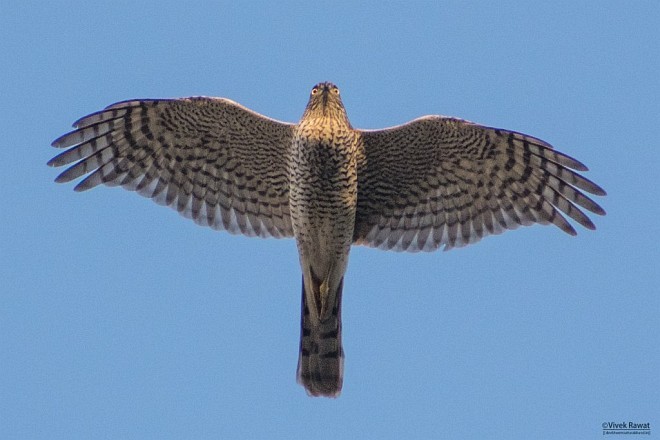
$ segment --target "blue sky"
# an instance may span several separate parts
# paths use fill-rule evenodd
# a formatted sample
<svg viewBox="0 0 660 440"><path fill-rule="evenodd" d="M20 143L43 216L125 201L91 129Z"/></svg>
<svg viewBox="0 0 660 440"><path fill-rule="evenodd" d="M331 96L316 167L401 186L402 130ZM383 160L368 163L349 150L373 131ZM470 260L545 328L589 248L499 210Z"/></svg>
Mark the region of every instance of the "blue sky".
<svg viewBox="0 0 660 440"><path fill-rule="evenodd" d="M660 76L660 2L383 2L308 4L192 2L55 2L3 1L0 7L1 154L0 267L0 438L334 438L601 438L603 421L650 422L655 437L660 423L660 280L658 263ZM587 176L609 191L600 201L609 214L594 219L598 229L571 237L552 227L522 228L452 252L407 255L354 247L345 284L343 312L346 361L344 391L339 400L310 399L295 381L299 331L300 274L294 241L251 239L205 229L131 192L104 187L80 194L52 182L59 171L44 165L57 151L48 145L79 117L122 99L202 95L225 96L278 120L298 121L312 85L325 79L337 83L354 127L377 128L399 124L425 114L450 115L538 136L590 166Z"/></svg>

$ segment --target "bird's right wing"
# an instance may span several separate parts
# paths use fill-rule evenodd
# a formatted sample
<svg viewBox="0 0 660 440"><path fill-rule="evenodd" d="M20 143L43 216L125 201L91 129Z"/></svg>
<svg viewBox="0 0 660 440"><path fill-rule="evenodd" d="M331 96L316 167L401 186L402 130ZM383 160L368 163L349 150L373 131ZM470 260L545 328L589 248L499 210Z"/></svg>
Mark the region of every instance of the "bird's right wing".
<svg viewBox="0 0 660 440"><path fill-rule="evenodd" d="M355 243L387 250L410 251L432 251L444 245L444 250L476 242L486 235L534 223L553 224L573 236L575 232L562 213L585 227L593 229L593 224L579 207L600 215L605 213L600 206L580 191L605 196L605 190L572 170L587 171L582 163L558 151L542 140L516 132L487 127L458 119L439 116L427 116L390 129L361 132L365 157L358 171L358 203L354 239Z"/></svg>
<svg viewBox="0 0 660 440"><path fill-rule="evenodd" d="M139 100L119 102L74 122L75 130L55 140L52 145L59 148L72 147L49 161L50 166L60 166L77 162L57 177L56 182L67 182L89 173L74 189L80 191L89 189L102 183L111 186L120 185L173 208L201 225L247 235L284 237L293 235L289 211L288 162L294 125L266 118L228 99L198 97L194 98L163 100Z"/></svg>

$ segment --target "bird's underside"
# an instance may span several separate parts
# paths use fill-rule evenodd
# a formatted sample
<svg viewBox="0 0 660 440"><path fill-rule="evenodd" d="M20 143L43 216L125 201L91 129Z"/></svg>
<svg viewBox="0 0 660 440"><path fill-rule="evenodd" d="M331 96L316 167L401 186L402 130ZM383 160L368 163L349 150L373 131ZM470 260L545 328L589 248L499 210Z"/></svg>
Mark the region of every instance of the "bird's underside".
<svg viewBox="0 0 660 440"><path fill-rule="evenodd" d="M426 116L396 127L379 130L352 129L336 86L323 82L314 87L302 120L295 125L267 118L227 99L206 97L122 101L74 122L75 130L53 141L53 147L69 148L48 162L52 166L70 165L55 181L66 182L85 176L74 189L81 191L103 184L124 187L172 208L201 225L248 236L297 238L303 281L301 340L298 379L311 395L338 396L343 380L343 351L341 345L341 294L350 246L356 244L396 251L429 251L464 246L478 241L485 236L532 223L553 224L572 236L576 233L568 218L591 230L595 227L584 211L604 216L604 210L584 193L605 196L604 190L578 173L588 168L539 139L517 132L487 127L452 117Z"/></svg>

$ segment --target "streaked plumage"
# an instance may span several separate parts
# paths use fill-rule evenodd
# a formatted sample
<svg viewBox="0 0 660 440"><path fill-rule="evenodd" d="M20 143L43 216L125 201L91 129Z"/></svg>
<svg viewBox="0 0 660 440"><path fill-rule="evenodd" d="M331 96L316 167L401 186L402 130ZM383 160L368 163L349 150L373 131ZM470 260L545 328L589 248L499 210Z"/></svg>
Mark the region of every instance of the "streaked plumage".
<svg viewBox="0 0 660 440"><path fill-rule="evenodd" d="M56 148L70 148L48 162L54 167L75 163L56 178L61 183L87 175L74 189L81 191L102 184L119 185L171 207L201 225L250 236L296 237L303 276L301 336L298 378L311 396L338 396L343 382L343 352L341 342L341 296L350 248L354 243L395 251L432 251L441 247L446 250L476 242L485 236L532 223L553 224L573 236L576 232L565 216L592 230L594 225L581 209L603 216L603 209L583 193L606 195L604 190L575 171L587 171L587 167L539 139L516 132L487 127L454 118L428 115L403 125L380 130L356 130L351 127L336 87L328 82L315 85L305 112L299 124L284 123L262 116L228 99L199 97L179 99L123 101L74 122L75 130L52 142Z"/></svg>

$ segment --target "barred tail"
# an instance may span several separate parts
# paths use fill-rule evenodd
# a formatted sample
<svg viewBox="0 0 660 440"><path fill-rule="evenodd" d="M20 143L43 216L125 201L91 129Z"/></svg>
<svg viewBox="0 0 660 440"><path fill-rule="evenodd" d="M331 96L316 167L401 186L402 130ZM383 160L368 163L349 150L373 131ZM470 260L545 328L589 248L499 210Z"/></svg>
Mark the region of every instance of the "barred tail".
<svg viewBox="0 0 660 440"><path fill-rule="evenodd" d="M324 320L315 319L309 314L317 312L308 307L305 291L305 285L303 279L302 296L301 338L297 376L297 381L304 386L309 395L314 396L336 397L340 394L343 382L343 363L344 355L341 342L341 297L343 286L343 277L335 295L335 303L329 316Z"/></svg>

